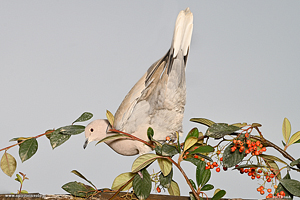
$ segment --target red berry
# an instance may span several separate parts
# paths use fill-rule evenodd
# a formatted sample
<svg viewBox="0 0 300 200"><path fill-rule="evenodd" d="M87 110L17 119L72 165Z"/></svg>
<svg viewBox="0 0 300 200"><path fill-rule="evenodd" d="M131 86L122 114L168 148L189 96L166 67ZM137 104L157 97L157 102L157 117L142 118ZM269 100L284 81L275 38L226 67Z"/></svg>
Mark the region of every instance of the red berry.
<svg viewBox="0 0 300 200"><path fill-rule="evenodd" d="M249 137L249 133L247 133L246 132L245 137Z"/></svg>
<svg viewBox="0 0 300 200"><path fill-rule="evenodd" d="M167 141L170 141L170 137L168 135L166 138Z"/></svg>
<svg viewBox="0 0 300 200"><path fill-rule="evenodd" d="M247 154L251 153L250 152L250 150L248 149L244 152Z"/></svg>
<svg viewBox="0 0 300 200"><path fill-rule="evenodd" d="M156 189L159 194L161 191L161 190L158 186Z"/></svg>
<svg viewBox="0 0 300 200"><path fill-rule="evenodd" d="M254 153L257 157L259 155L259 151L255 151Z"/></svg>
<svg viewBox="0 0 300 200"><path fill-rule="evenodd" d="M220 168L218 168L220 167L216 168L216 172L220 172Z"/></svg>
<svg viewBox="0 0 300 200"><path fill-rule="evenodd" d="M251 179L254 180L255 178L254 174L253 176L252 174Z"/></svg>
<svg viewBox="0 0 300 200"><path fill-rule="evenodd" d="M266 190L268 191L266 192L271 193L272 189L271 190L270 188Z"/></svg>
<svg viewBox="0 0 300 200"><path fill-rule="evenodd" d="M261 173L262 173L262 170L260 169L256 172Z"/></svg>
<svg viewBox="0 0 300 200"><path fill-rule="evenodd" d="M234 146L232 147L231 148L231 152L234 152L236 149L236 147Z"/></svg>
<svg viewBox="0 0 300 200"><path fill-rule="evenodd" d="M224 166L223 169L225 171L227 171L227 167Z"/></svg>
<svg viewBox="0 0 300 200"><path fill-rule="evenodd" d="M219 165L215 162L214 161L212 165L215 167L217 167Z"/></svg>
<svg viewBox="0 0 300 200"><path fill-rule="evenodd" d="M221 156L220 161L223 161L223 157L222 158Z"/></svg>
<svg viewBox="0 0 300 200"><path fill-rule="evenodd" d="M266 148L264 147L261 149L264 153L266 150Z"/></svg>
<svg viewBox="0 0 300 200"><path fill-rule="evenodd" d="M271 182L271 179L269 178L268 177L267 182Z"/></svg>
<svg viewBox="0 0 300 200"><path fill-rule="evenodd" d="M274 174L270 174L270 178L274 178Z"/></svg>
<svg viewBox="0 0 300 200"><path fill-rule="evenodd" d="M263 195L264 193L263 189L262 191L261 189L260 194Z"/></svg>
<svg viewBox="0 0 300 200"><path fill-rule="evenodd" d="M194 155L194 158L198 159L198 155Z"/></svg>
<svg viewBox="0 0 300 200"><path fill-rule="evenodd" d="M250 145L248 144L251 144L251 142L252 141L248 140L247 139L246 144Z"/></svg>

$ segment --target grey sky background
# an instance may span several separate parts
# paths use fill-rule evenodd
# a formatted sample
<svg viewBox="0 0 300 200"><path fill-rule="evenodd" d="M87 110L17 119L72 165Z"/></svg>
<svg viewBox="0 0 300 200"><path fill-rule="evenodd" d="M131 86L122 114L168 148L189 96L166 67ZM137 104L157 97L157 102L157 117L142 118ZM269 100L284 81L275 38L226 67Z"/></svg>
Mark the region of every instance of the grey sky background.
<svg viewBox="0 0 300 200"><path fill-rule="evenodd" d="M145 72L151 64L164 55L170 47L175 20L179 12L189 6L194 15L194 29L186 74L187 80L187 101L184 122L184 130L185 134L196 125L201 131L205 131L206 127L190 122L191 117L203 117L218 122L234 123L239 122L258 122L264 125L261 129L266 138L281 146L283 118L287 117L292 125L292 134L300 130L299 78L300 44L300 1L199 1L79 1L72 1L0 1L0 85L1 101L0 110L1 132L0 149L14 143L8 142L11 138L22 136L34 136L42 133L46 130L68 125L82 113L88 111L94 114L94 119L105 118L106 108L114 113L129 90ZM39 148L37 154L22 164L18 156L18 147L12 148L7 152L16 157L18 164L16 172L26 173L30 180L24 183L24 189L30 192L38 192L44 194L65 193L60 187L69 181L83 181L69 171L75 169L81 172L99 188L110 187L115 177L124 172L130 171L132 163L136 157L125 157L117 154L104 144L95 146L91 144L83 151L84 134L75 136L58 148L52 150L46 137L38 138ZM262 181L253 181L246 175L241 175L236 171L230 171L212 174L211 184L227 191L226 197L263 198L256 189ZM16 192L20 185L14 180L15 175L11 178L0 172L0 193ZM174 180L179 183L182 195L188 195L189 188L179 171L175 170ZM183 161L182 165L189 177L195 180L195 167ZM299 143L287 149L295 158L299 158ZM292 171L291 178L300 179L298 174ZM158 170L157 163L148 171ZM269 150L266 153L278 155L275 151Z"/></svg>

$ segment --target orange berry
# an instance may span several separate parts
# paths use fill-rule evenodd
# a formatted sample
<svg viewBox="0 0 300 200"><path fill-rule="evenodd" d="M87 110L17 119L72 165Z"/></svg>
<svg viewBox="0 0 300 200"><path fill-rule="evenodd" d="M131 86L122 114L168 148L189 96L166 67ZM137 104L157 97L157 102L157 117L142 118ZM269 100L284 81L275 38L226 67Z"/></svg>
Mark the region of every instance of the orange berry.
<svg viewBox="0 0 300 200"><path fill-rule="evenodd" d="M236 147L234 146L232 147L231 148L231 152L234 152L236 149Z"/></svg>
<svg viewBox="0 0 300 200"><path fill-rule="evenodd" d="M278 186L276 185L274 185L274 187L276 190Z"/></svg>
<svg viewBox="0 0 300 200"><path fill-rule="evenodd" d="M208 166L205 167L206 170L211 168Z"/></svg>
<svg viewBox="0 0 300 200"><path fill-rule="evenodd" d="M216 162L213 162L212 164L215 168L218 164Z"/></svg>
<svg viewBox="0 0 300 200"><path fill-rule="evenodd" d="M259 192L261 193L259 194L264 195L264 191L263 190Z"/></svg>
<svg viewBox="0 0 300 200"><path fill-rule="evenodd" d="M284 191L280 191L279 193L281 196L285 196L285 192Z"/></svg>
<svg viewBox="0 0 300 200"><path fill-rule="evenodd" d="M245 169L244 172L247 173L250 171L247 169Z"/></svg>
<svg viewBox="0 0 300 200"><path fill-rule="evenodd" d="M168 135L166 138L167 141L170 141L170 137Z"/></svg>
<svg viewBox="0 0 300 200"><path fill-rule="evenodd" d="M263 190L259 187L260 188L257 188L258 193L259 192Z"/></svg>
<svg viewBox="0 0 300 200"><path fill-rule="evenodd" d="M251 153L250 152L250 150L248 149L244 152L247 154Z"/></svg>
<svg viewBox="0 0 300 200"><path fill-rule="evenodd" d="M156 189L159 194L161 191L161 190L158 186Z"/></svg>
<svg viewBox="0 0 300 200"><path fill-rule="evenodd" d="M266 150L266 148L264 147L261 149L264 153Z"/></svg>
<svg viewBox="0 0 300 200"><path fill-rule="evenodd" d="M264 146L261 144L258 146L261 148Z"/></svg>
<svg viewBox="0 0 300 200"><path fill-rule="evenodd" d="M252 141L248 140L247 139L246 144L250 145L248 144L251 144L251 142Z"/></svg>
<svg viewBox="0 0 300 200"><path fill-rule="evenodd" d="M194 158L198 159L198 155L194 155Z"/></svg>
<svg viewBox="0 0 300 200"><path fill-rule="evenodd" d="M269 188L268 190L267 188L267 192L270 193L272 192L272 189Z"/></svg>
<svg viewBox="0 0 300 200"><path fill-rule="evenodd" d="M249 137L249 133L247 133L246 132L245 137Z"/></svg>
<svg viewBox="0 0 300 200"><path fill-rule="evenodd" d="M254 153L256 156L259 155L259 151L255 151Z"/></svg>
<svg viewBox="0 0 300 200"><path fill-rule="evenodd" d="M207 162L208 167L210 164L210 162Z"/></svg>
<svg viewBox="0 0 300 200"><path fill-rule="evenodd" d="M221 153L219 149L216 153L219 155Z"/></svg>
<svg viewBox="0 0 300 200"><path fill-rule="evenodd" d="M205 161L205 159L203 158L201 158L201 161Z"/></svg>
<svg viewBox="0 0 300 200"><path fill-rule="evenodd" d="M210 165L210 168L213 169L214 167L214 165Z"/></svg>
<svg viewBox="0 0 300 200"><path fill-rule="evenodd" d="M251 144L251 146L255 146L257 144L253 141Z"/></svg>
<svg viewBox="0 0 300 200"><path fill-rule="evenodd" d="M260 144L260 141L256 141L256 146L260 146L261 142Z"/></svg>
<svg viewBox="0 0 300 200"><path fill-rule="evenodd" d="M237 140L234 139L233 142L235 145L237 142Z"/></svg>
<svg viewBox="0 0 300 200"><path fill-rule="evenodd" d="M220 167L216 168L216 172L220 172L220 168L218 168Z"/></svg>

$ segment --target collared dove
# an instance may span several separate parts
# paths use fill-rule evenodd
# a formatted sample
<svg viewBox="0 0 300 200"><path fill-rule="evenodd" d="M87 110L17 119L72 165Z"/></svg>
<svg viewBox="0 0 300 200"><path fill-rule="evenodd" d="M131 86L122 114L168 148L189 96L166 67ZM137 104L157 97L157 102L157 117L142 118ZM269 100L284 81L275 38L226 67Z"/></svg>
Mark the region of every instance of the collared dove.
<svg viewBox="0 0 300 200"><path fill-rule="evenodd" d="M146 141L148 140L147 134L147 130L150 126L154 131L154 139L162 142L166 141L167 135L171 139L176 139L176 131L182 134L182 124L185 102L186 104L186 89L185 72L193 28L193 13L187 8L180 12L177 18L171 47L165 55L151 66L144 75L133 87L126 96L119 107L115 115L113 128L133 135ZM119 154L127 156L146 153L152 150L151 148L139 141L128 139L117 139L104 142ZM107 119L97 119L86 126L85 132L86 140L84 144L84 149L92 141L99 141L107 136L115 134L108 131L111 127Z"/></svg>

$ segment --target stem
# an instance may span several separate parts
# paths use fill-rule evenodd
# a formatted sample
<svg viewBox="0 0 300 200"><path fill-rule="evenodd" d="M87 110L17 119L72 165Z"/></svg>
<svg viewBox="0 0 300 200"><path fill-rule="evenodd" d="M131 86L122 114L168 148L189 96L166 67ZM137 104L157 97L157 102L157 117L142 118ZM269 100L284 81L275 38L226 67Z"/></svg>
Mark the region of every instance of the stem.
<svg viewBox="0 0 300 200"><path fill-rule="evenodd" d="M133 181L133 180L135 176L134 176L129 180L124 184L124 185L120 187L116 193L108 200L110 200L114 199L126 186L132 181Z"/></svg>
<svg viewBox="0 0 300 200"><path fill-rule="evenodd" d="M13 147L21 144L27 140L26 138L25 140L23 140L13 145L0 149L0 151L7 150ZM51 131L47 131L44 133L33 137L29 137L28 139L41 137L42 136L53 132L56 130L49 130Z"/></svg>
<svg viewBox="0 0 300 200"><path fill-rule="evenodd" d="M201 200L200 199L197 193L193 187L184 171L181 167L181 166L176 163L173 159L169 157L164 157L166 158L170 161L177 167L184 177L189 186L192 191L193 194L197 200Z"/></svg>
<svg viewBox="0 0 300 200"><path fill-rule="evenodd" d="M114 129L111 129L108 131L120 133L128 136L135 140L139 141L145 144L154 149L155 147L155 146L139 138L127 133Z"/></svg>

